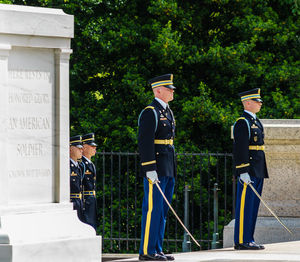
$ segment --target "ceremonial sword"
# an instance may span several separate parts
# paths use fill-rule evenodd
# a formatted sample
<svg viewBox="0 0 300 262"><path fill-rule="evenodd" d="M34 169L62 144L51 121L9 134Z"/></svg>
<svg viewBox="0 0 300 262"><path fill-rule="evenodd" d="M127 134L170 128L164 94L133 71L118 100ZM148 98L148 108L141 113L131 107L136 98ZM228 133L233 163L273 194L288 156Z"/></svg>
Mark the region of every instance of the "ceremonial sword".
<svg viewBox="0 0 300 262"><path fill-rule="evenodd" d="M271 213L284 228L292 235L294 235L291 231L280 219L271 209L265 202L259 194L251 184L250 182L249 184L248 184L256 195L264 205Z"/></svg>
<svg viewBox="0 0 300 262"><path fill-rule="evenodd" d="M173 213L182 226L188 234L197 245L198 246L201 248L200 244L199 244L189 231L185 226L176 213L175 210L174 210L169 202L163 192L158 184L158 182L155 183L158 189L166 202L171 210L172 210Z"/></svg>

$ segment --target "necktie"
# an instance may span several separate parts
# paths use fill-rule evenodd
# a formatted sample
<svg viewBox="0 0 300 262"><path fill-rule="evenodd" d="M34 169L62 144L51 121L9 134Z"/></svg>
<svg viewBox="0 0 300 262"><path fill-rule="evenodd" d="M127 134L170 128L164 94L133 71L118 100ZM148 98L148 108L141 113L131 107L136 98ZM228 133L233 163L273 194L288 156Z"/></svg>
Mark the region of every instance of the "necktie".
<svg viewBox="0 0 300 262"><path fill-rule="evenodd" d="M168 105L166 107L166 112L170 114L170 109Z"/></svg>
<svg viewBox="0 0 300 262"><path fill-rule="evenodd" d="M173 117L171 113L170 107L167 105L166 110L168 118L173 119Z"/></svg>
<svg viewBox="0 0 300 262"><path fill-rule="evenodd" d="M94 163L91 162L93 169L95 176L96 174L96 168L94 164Z"/></svg>

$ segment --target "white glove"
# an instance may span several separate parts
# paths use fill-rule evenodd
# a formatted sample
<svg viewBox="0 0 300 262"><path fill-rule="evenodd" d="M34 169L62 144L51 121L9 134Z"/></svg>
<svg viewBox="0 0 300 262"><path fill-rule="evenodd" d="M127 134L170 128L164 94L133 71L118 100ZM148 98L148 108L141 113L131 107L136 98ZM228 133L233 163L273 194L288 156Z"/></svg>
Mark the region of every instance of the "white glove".
<svg viewBox="0 0 300 262"><path fill-rule="evenodd" d="M155 171L147 171L146 173L146 177L154 184L158 182L159 182L157 172Z"/></svg>
<svg viewBox="0 0 300 262"><path fill-rule="evenodd" d="M241 175L240 173L240 178L244 183L248 184L253 183L253 180L252 182L248 173L242 173Z"/></svg>

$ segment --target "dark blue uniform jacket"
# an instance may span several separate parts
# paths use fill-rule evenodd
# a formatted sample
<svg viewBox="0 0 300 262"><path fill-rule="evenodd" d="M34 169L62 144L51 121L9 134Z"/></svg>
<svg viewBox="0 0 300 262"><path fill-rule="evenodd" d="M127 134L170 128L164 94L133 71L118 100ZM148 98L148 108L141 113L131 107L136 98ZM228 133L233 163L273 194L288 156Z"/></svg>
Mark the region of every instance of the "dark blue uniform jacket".
<svg viewBox="0 0 300 262"><path fill-rule="evenodd" d="M264 145L264 129L261 123L258 118L254 119L251 115L246 112L244 112L242 116L235 122L233 132L234 138L233 149L235 168L235 173L237 176L243 173L247 172L252 176L259 178L268 178L268 174L264 150L259 149ZM260 146L256 148L259 150L249 149L249 146Z"/></svg>
<svg viewBox="0 0 300 262"><path fill-rule="evenodd" d="M73 193L80 194L82 190L82 173L79 163L77 167L73 164L71 160L70 161L70 193Z"/></svg>
<svg viewBox="0 0 300 262"><path fill-rule="evenodd" d="M92 162L88 162L83 155L82 159L82 163L81 161L82 168L84 171L84 175L82 183L83 183L83 190L86 191L92 191L96 190L96 170L95 166Z"/></svg>
<svg viewBox="0 0 300 262"><path fill-rule="evenodd" d="M76 211L77 209L77 214L79 218L82 222L83 219L82 214L82 198L74 197L72 197L72 194L75 194L80 195L82 192L82 173L81 169L79 165L77 167L73 164L71 160L70 161L70 184L71 202L73 202L73 207Z"/></svg>
<svg viewBox="0 0 300 262"><path fill-rule="evenodd" d="M83 180L82 179L83 191L84 207L83 212L83 216L84 222L92 226L96 229L97 219L97 209L96 196L91 194L92 191L95 195L96 187L96 169L95 165L91 162L87 161L87 160L83 155L82 159L81 166L84 173ZM90 193L86 194L88 192Z"/></svg>
<svg viewBox="0 0 300 262"><path fill-rule="evenodd" d="M145 176L146 172L156 170L159 177L163 176L174 177L176 176L175 149L173 144L155 144L155 140L174 140L175 134L175 121L174 116L171 110L169 111L165 110L161 104L155 99L154 99L151 104L144 109L141 113L139 120L138 145L141 163L141 176ZM152 111L155 110L156 114Z"/></svg>

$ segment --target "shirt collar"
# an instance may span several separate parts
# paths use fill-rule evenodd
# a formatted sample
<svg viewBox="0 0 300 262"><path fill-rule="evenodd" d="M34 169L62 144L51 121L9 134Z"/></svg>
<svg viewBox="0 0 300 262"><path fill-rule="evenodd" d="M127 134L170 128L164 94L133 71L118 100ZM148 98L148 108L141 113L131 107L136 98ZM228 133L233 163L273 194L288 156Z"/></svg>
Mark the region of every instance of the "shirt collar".
<svg viewBox="0 0 300 262"><path fill-rule="evenodd" d="M87 158L88 157L82 156L84 159L90 163L92 163L92 161Z"/></svg>
<svg viewBox="0 0 300 262"><path fill-rule="evenodd" d="M160 99L156 97L154 98L162 105L165 110L168 104L163 101Z"/></svg>
<svg viewBox="0 0 300 262"><path fill-rule="evenodd" d="M78 162L73 160L74 159L70 158L71 162L77 167L78 166Z"/></svg>
<svg viewBox="0 0 300 262"><path fill-rule="evenodd" d="M247 110L243 110L250 115L255 119L256 119L256 114L253 113Z"/></svg>

